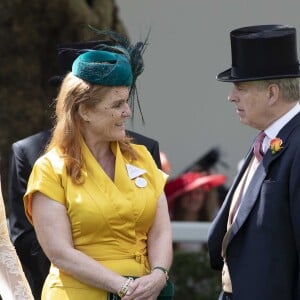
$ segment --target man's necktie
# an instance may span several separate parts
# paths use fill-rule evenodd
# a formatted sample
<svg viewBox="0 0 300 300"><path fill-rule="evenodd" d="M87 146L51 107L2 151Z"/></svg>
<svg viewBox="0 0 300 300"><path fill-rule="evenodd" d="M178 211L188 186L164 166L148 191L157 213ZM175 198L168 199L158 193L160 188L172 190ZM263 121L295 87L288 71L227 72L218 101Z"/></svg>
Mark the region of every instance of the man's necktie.
<svg viewBox="0 0 300 300"><path fill-rule="evenodd" d="M266 135L264 132L265 131L261 131L257 137L254 144L253 152L258 161L261 161L264 154L262 148L262 144L264 139Z"/></svg>

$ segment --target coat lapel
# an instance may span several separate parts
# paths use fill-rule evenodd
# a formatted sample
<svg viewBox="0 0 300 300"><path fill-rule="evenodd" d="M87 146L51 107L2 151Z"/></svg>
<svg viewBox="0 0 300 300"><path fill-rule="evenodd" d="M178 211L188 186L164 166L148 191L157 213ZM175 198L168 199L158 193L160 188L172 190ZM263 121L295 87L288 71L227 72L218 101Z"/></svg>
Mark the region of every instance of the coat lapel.
<svg viewBox="0 0 300 300"><path fill-rule="evenodd" d="M266 176L266 171L262 162L258 165L258 166L250 182L246 192L244 196L241 201L241 205L236 218L233 224L232 225L232 238L238 231L245 222L253 207L259 196L260 190L263 182Z"/></svg>

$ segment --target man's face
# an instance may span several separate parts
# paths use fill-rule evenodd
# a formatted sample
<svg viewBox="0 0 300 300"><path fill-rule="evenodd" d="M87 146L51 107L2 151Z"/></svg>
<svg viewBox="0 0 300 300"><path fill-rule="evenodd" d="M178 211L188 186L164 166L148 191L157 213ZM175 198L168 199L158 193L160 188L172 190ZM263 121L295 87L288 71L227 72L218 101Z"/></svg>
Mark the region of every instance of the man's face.
<svg viewBox="0 0 300 300"><path fill-rule="evenodd" d="M267 123L269 113L268 112L268 96L269 92L267 88L265 89L258 88L255 82L250 81L246 82L242 82L234 83L233 87L230 93L229 92L228 100L234 104L235 104L236 112L240 119L241 123L260 130L265 128L265 124Z"/></svg>

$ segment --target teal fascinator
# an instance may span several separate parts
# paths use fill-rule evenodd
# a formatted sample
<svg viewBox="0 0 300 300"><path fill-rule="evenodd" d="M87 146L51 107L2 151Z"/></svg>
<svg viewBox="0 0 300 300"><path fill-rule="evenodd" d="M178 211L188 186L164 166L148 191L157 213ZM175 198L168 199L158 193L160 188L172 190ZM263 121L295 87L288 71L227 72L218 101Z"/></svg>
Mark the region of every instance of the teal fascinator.
<svg viewBox="0 0 300 300"><path fill-rule="evenodd" d="M90 50L80 55L79 55L73 63L72 68L72 73L76 76L90 83L95 84L107 86L131 86L133 82L133 78L131 66L130 61L124 54L107 51L99 50Z"/></svg>

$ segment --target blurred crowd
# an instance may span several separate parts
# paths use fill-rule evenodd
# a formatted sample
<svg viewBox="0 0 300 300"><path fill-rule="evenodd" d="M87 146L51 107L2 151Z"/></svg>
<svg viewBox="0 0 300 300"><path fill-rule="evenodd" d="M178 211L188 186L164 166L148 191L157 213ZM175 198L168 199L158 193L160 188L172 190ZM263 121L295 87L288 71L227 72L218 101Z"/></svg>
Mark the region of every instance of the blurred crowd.
<svg viewBox="0 0 300 300"><path fill-rule="evenodd" d="M170 176L166 184L165 189L168 205L170 217L172 221L197 222L211 222L215 216L217 212L224 200L227 191L226 182L227 178L225 174L221 173L215 171L216 165L220 163L225 164L220 161L220 150L215 148L209 151L177 175L173 177L172 169L172 165L166 153L160 150L160 155L162 170ZM188 242L174 242L174 249L188 251L198 251L207 246L202 242Z"/></svg>

